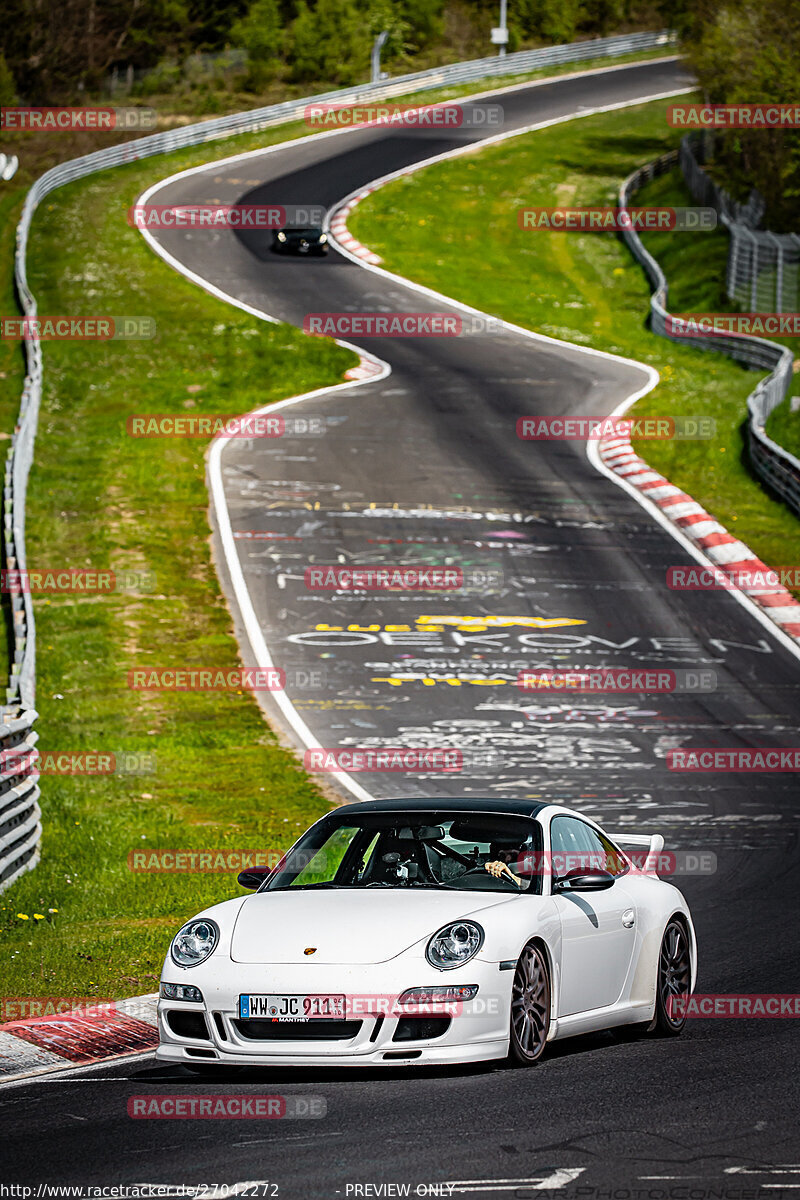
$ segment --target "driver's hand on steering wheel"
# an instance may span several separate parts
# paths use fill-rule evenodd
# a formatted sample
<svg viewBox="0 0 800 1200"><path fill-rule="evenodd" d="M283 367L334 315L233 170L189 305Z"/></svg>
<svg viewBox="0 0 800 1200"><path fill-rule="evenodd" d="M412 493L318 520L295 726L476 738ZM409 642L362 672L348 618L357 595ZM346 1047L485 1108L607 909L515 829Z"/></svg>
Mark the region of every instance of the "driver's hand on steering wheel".
<svg viewBox="0 0 800 1200"><path fill-rule="evenodd" d="M485 870L489 872L493 877L498 878L505 876L512 880L517 886L521 886L521 880L516 876L513 873L506 864L500 861L491 861L484 864Z"/></svg>

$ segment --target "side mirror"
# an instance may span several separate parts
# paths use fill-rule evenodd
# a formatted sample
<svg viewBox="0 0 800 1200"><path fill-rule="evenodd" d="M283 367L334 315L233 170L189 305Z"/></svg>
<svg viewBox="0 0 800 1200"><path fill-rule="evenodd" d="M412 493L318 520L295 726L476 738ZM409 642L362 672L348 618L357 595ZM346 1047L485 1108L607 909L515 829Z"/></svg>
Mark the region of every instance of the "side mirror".
<svg viewBox="0 0 800 1200"><path fill-rule="evenodd" d="M273 868L264 866L255 866L240 872L237 877L238 884L243 887L252 890L257 890L268 876L272 873Z"/></svg>
<svg viewBox="0 0 800 1200"><path fill-rule="evenodd" d="M553 882L553 893L584 892L606 890L613 885L615 878L611 873L598 869L590 871L586 871L581 868L576 868Z"/></svg>

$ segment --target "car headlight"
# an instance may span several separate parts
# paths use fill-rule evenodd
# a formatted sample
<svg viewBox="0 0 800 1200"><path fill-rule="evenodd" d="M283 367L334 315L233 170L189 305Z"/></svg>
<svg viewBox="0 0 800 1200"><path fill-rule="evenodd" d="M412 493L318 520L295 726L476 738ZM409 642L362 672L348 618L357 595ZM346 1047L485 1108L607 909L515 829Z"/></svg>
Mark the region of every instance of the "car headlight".
<svg viewBox="0 0 800 1200"><path fill-rule="evenodd" d="M320 237L319 240L320 244L324 244L327 243L327 236L324 232Z"/></svg>
<svg viewBox="0 0 800 1200"><path fill-rule="evenodd" d="M182 967L192 967L203 962L211 955L219 940L219 929L214 921L206 918L198 918L187 923L178 933L173 940L170 952L173 962Z"/></svg>
<svg viewBox="0 0 800 1200"><path fill-rule="evenodd" d="M162 982L160 986L160 993L162 997L168 999L199 1003L203 1003L203 996L201 991L197 988L191 985Z"/></svg>
<svg viewBox="0 0 800 1200"><path fill-rule="evenodd" d="M277 233L277 240L280 242L285 242L286 240L286 235L282 231Z"/></svg>
<svg viewBox="0 0 800 1200"><path fill-rule="evenodd" d="M429 963L438 969L443 970L455 968L472 959L481 948L484 938L484 929L474 921L465 920L452 923L442 928L430 939L426 951L426 957Z"/></svg>

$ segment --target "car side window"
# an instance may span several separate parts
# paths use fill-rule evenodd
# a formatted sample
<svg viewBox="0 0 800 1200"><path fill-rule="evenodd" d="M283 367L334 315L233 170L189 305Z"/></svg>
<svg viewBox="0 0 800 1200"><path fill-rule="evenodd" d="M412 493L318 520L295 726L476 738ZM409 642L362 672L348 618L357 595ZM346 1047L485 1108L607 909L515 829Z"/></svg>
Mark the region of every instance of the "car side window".
<svg viewBox="0 0 800 1200"><path fill-rule="evenodd" d="M630 866L618 848L608 839L605 836L596 834L604 848L607 856L607 864L606 869L616 877L626 874L630 870Z"/></svg>
<svg viewBox="0 0 800 1200"><path fill-rule="evenodd" d="M629 868L623 857L610 841L580 819L565 815L554 817L551 823L552 873L555 878L563 877L568 871L578 868L587 870L598 869L607 871L615 876L625 874Z"/></svg>

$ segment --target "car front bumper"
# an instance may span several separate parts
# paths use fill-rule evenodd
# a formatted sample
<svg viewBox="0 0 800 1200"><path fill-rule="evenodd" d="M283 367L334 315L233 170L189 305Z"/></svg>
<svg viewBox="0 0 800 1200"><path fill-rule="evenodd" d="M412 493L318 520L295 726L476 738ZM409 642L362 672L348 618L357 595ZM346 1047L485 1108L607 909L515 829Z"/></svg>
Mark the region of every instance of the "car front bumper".
<svg viewBox="0 0 800 1200"><path fill-rule="evenodd" d="M173 968L165 971L165 981L193 983L203 993L203 1004L159 999L158 1008L160 1042L156 1058L165 1062L241 1065L376 1066L440 1065L482 1061L504 1057L508 1052L512 972L478 958L454 971L438 972L423 959L402 959L375 966L307 965L253 965L221 960L184 972ZM347 995L349 1020L358 1023L358 1029L347 1028L328 1039L303 1036L306 1031L313 1034L314 1019L297 1029L298 1036L260 1040L246 1036L251 1026L237 1019L240 993L327 995ZM398 1007L395 999L409 988L451 984L478 984L475 999L458 1004L427 1004L417 1011ZM395 1040L402 1017L450 1016L447 1031L435 1037ZM203 1013L207 1038L179 1036L169 1025L169 1013Z"/></svg>

